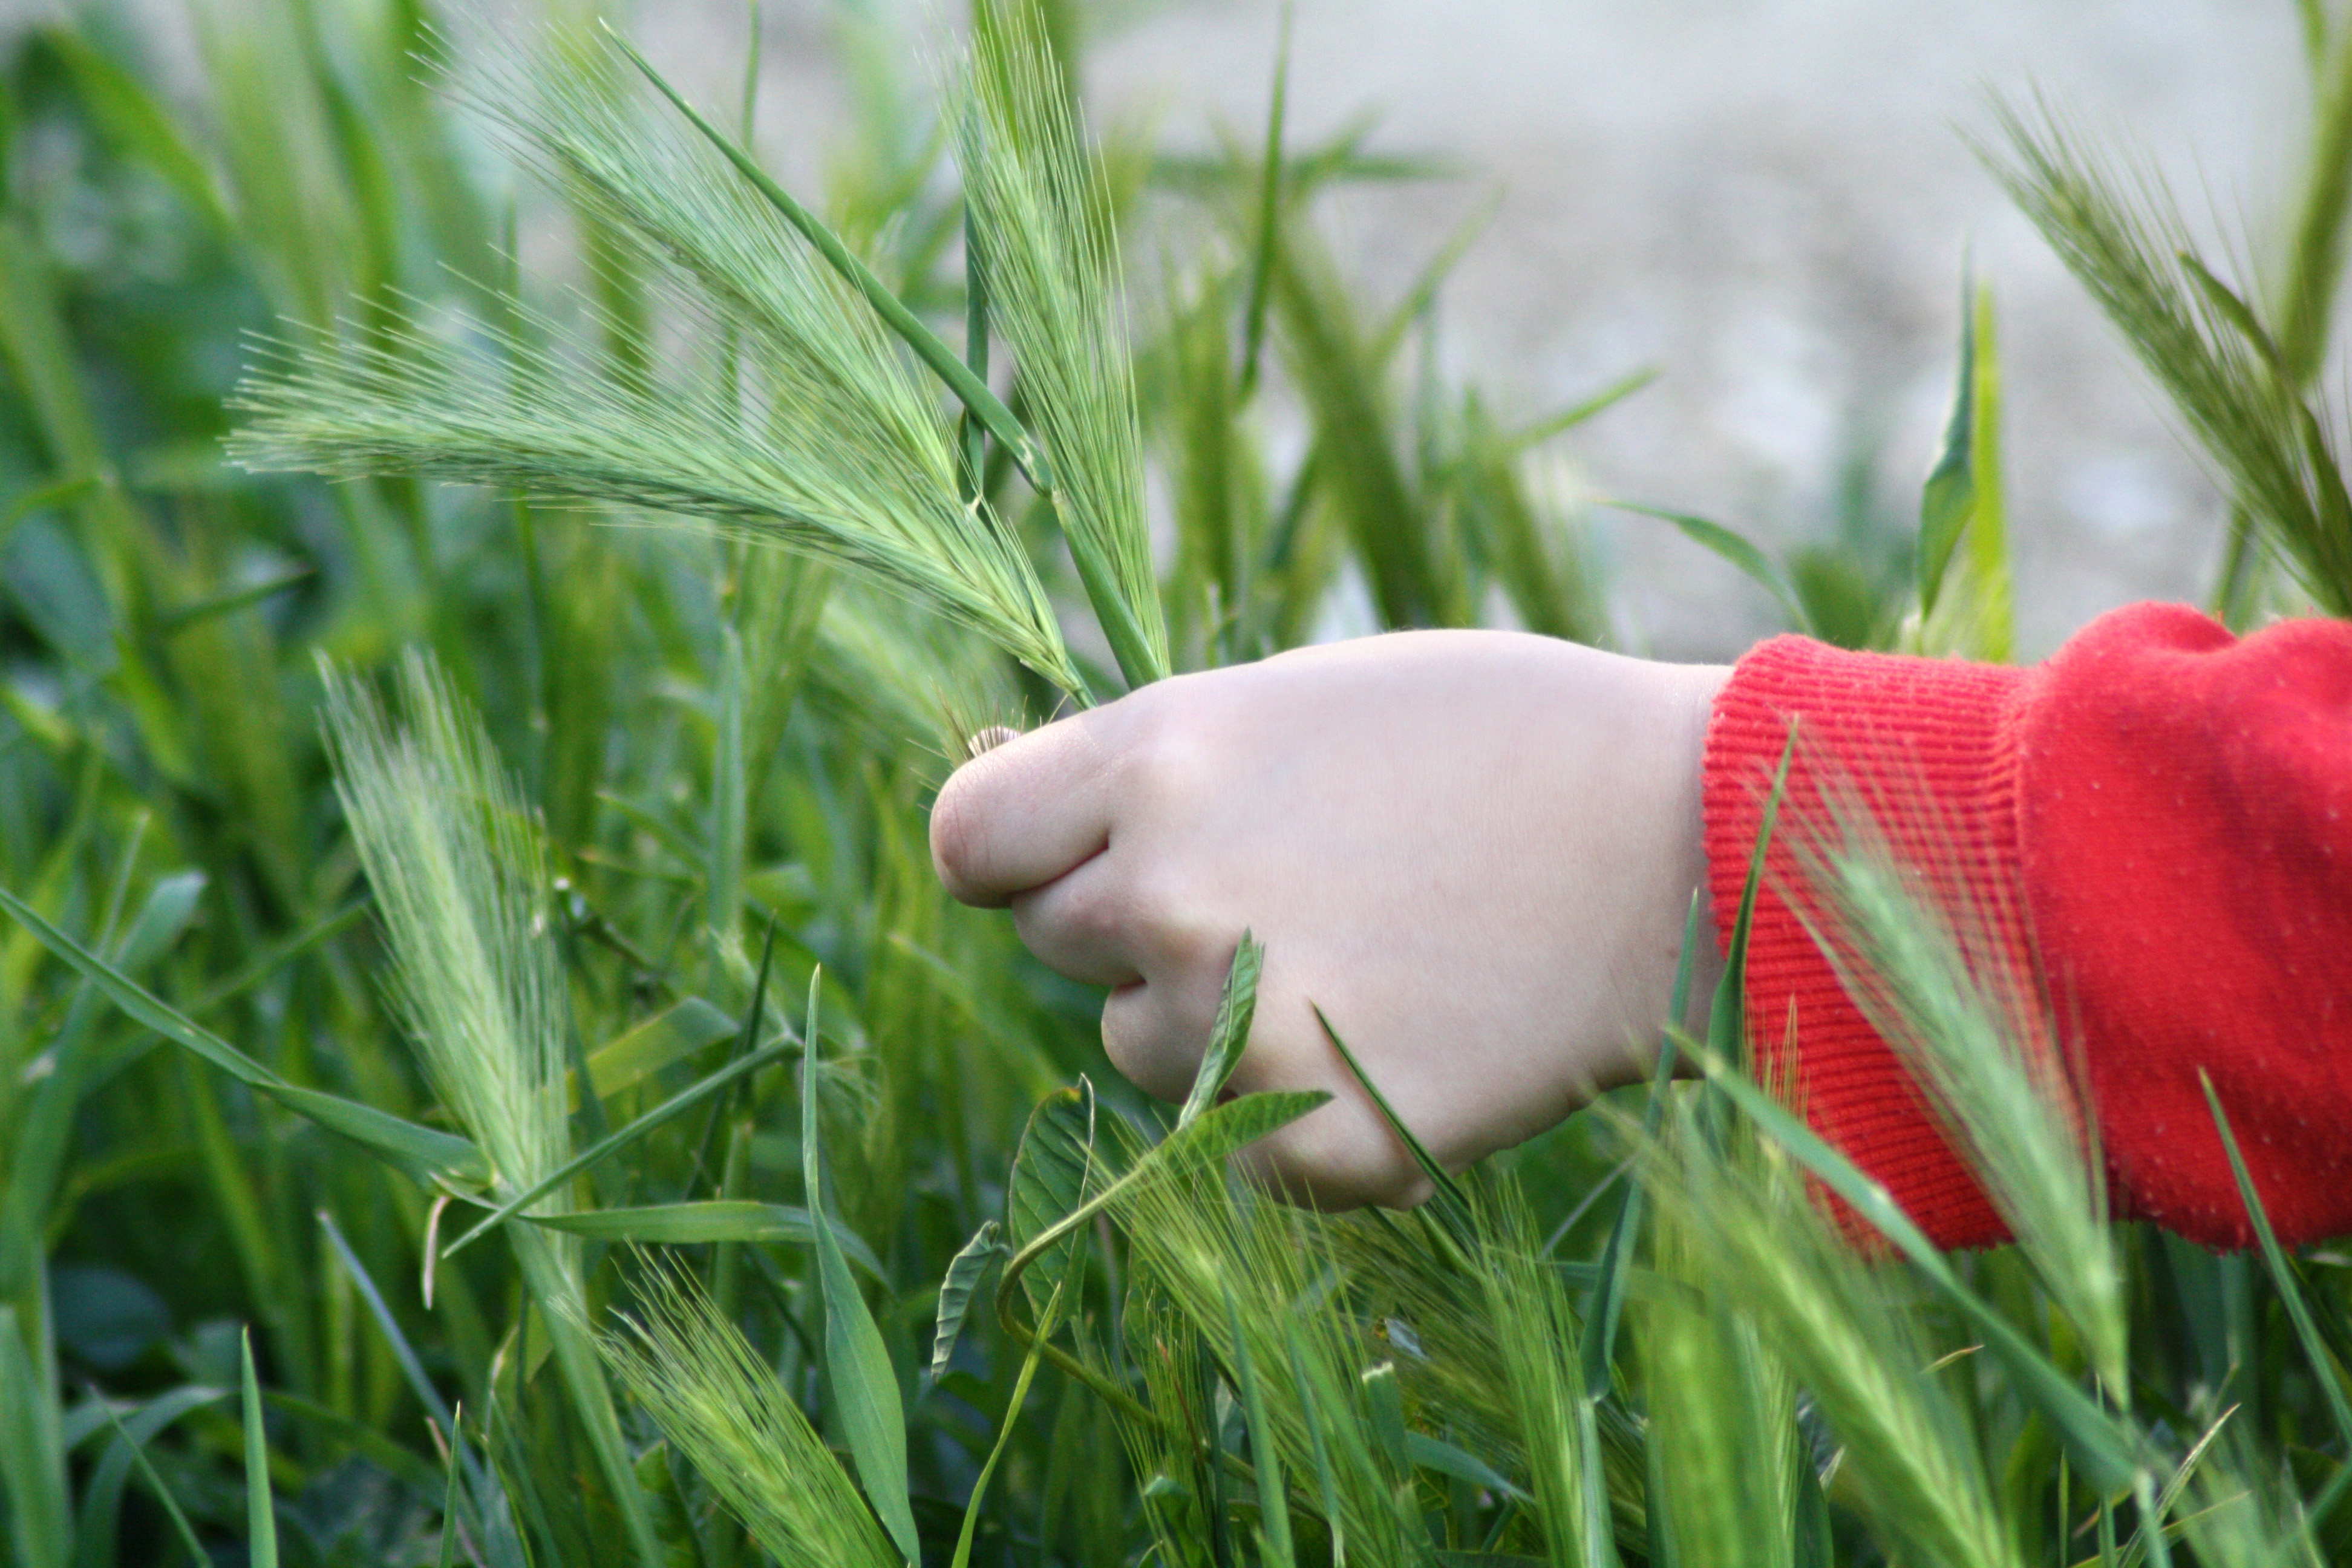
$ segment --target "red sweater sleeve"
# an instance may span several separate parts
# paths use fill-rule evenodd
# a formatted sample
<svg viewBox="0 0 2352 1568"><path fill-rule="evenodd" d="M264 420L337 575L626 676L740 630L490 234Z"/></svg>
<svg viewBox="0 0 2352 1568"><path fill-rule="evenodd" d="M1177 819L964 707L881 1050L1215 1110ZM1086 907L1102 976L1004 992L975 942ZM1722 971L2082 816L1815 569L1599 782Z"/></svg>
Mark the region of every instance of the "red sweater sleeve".
<svg viewBox="0 0 2352 1568"><path fill-rule="evenodd" d="M1786 799L1801 826L1832 773L1870 801L1907 801L1901 814L1927 823L1979 907L2019 911L2010 961L2047 1002L2095 1118L2117 1213L2158 1221L2206 1245L2244 1246L2252 1235L2198 1077L2211 1076L2274 1226L2289 1243L2352 1231L2352 625L2290 622L2242 639L2182 606L2137 605L2096 620L2045 664L2030 670L1836 650L1797 637L1769 640L1744 658L1717 700L1705 760L1707 852L1718 931L1732 928L1769 786L1795 719L1801 735ZM1783 895L1798 873L1786 835L1777 833L1751 937L1746 995L1759 1052L1798 1095L1814 1126L1885 1186L1942 1246L1991 1245L2007 1232L1892 1050L1864 1021Z"/></svg>

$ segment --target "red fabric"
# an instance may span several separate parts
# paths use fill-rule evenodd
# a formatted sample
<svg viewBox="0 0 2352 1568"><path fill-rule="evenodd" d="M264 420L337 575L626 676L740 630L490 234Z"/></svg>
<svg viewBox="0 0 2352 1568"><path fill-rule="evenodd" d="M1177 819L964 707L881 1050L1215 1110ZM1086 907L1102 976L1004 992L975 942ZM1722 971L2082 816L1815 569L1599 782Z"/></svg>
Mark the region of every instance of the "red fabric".
<svg viewBox="0 0 2352 1568"><path fill-rule="evenodd" d="M2098 619L2045 664L2028 670L1836 650L1796 637L1772 639L1743 659L1716 702L1706 760L1706 838L1717 929L1728 940L1770 782L1795 719L1801 738L1750 943L1746 998L1763 1063L1788 1082L1816 1128L1882 1183L1940 1245L1974 1247L2004 1240L2007 1232L1895 1055L1863 1018L1788 899L1804 900L1795 846L1824 829L1823 784L1869 803L1906 859L1927 859L1983 914L2025 995L2039 993L2095 1120L2117 1214L2157 1220L2208 1246L2245 1246L2252 1232L2199 1081L2200 1067L2219 1091L2273 1226L2289 1244L2352 1231L2352 625L2291 622L2238 640L2207 616L2179 606L2137 605Z"/></svg>

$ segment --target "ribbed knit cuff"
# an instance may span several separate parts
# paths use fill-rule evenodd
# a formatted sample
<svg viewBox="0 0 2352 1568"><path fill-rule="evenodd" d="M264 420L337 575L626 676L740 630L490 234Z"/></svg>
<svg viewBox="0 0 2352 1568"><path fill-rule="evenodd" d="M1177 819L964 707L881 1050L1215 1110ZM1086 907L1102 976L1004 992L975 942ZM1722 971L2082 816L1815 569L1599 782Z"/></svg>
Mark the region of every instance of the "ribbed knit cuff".
<svg viewBox="0 0 2352 1568"><path fill-rule="evenodd" d="M1941 1247L1990 1246L2007 1238L2007 1228L1943 1135L1923 1094L1894 1051L1864 1017L1789 900L1805 899L1797 845L1826 842L1832 826L1829 801L1864 804L1904 860L1927 864L1979 910L2019 910L2015 718L2024 671L1955 661L1845 652L1798 637L1782 637L1762 644L1743 658L1716 700L1704 760L1706 837L1716 927L1727 942L1734 926L1772 779L1795 725L1798 740L1751 930L1745 984L1750 1032L1764 1080L1783 1086L1816 1130L1880 1183ZM2020 941L2012 961L2030 963Z"/></svg>

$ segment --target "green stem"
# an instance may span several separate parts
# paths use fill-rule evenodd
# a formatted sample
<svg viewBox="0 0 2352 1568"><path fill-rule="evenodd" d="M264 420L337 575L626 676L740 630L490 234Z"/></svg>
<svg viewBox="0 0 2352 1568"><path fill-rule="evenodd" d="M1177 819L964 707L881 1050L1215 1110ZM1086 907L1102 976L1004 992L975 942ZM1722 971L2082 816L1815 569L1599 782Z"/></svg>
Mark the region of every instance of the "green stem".
<svg viewBox="0 0 2352 1568"><path fill-rule="evenodd" d="M1066 538L1084 590L1122 674L1131 689L1152 683L1168 673L1119 587L1109 564L1093 539L1084 531L1063 527L1053 497L1041 493L1040 498Z"/></svg>

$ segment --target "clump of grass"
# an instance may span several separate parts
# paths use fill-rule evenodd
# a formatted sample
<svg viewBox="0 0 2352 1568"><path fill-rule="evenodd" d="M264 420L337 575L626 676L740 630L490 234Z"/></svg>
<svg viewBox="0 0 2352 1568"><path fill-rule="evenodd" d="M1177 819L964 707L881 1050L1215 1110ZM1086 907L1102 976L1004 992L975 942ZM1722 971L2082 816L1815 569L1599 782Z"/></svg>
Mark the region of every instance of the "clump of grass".
<svg viewBox="0 0 2352 1568"><path fill-rule="evenodd" d="M1959 1568L2004 1568L2020 1561L2014 1538L1996 1504L1960 1411L1929 1371L1931 1360L1898 1272L1866 1264L1814 1208L1794 1163L1772 1144L1751 1142L1744 1156L1725 1149L1687 1112L1643 1149L1644 1184L1699 1271L1707 1297L1736 1305L1816 1401L1822 1415L1841 1438L1855 1499L1884 1540L1901 1543L1906 1561ZM1769 1451L1737 1460L1743 1472L1786 1463ZM1771 1517L1786 1521L1790 1492L1783 1490ZM1718 1426L1716 1441L1733 1435Z"/></svg>
<svg viewBox="0 0 2352 1568"><path fill-rule="evenodd" d="M704 363L671 376L601 353L574 332L510 300L517 328L477 323L470 348L408 321L356 341L317 331L241 385L231 405L251 416L229 442L232 458L254 469L305 469L340 475L394 473L512 488L567 502L636 509L835 558L977 628L1066 692L1084 689L1024 550L983 502L960 500L955 433L939 401L864 300L709 144L653 112L595 46L550 37L531 58L499 58L468 92L520 154L650 264L652 289L704 351Z"/></svg>

